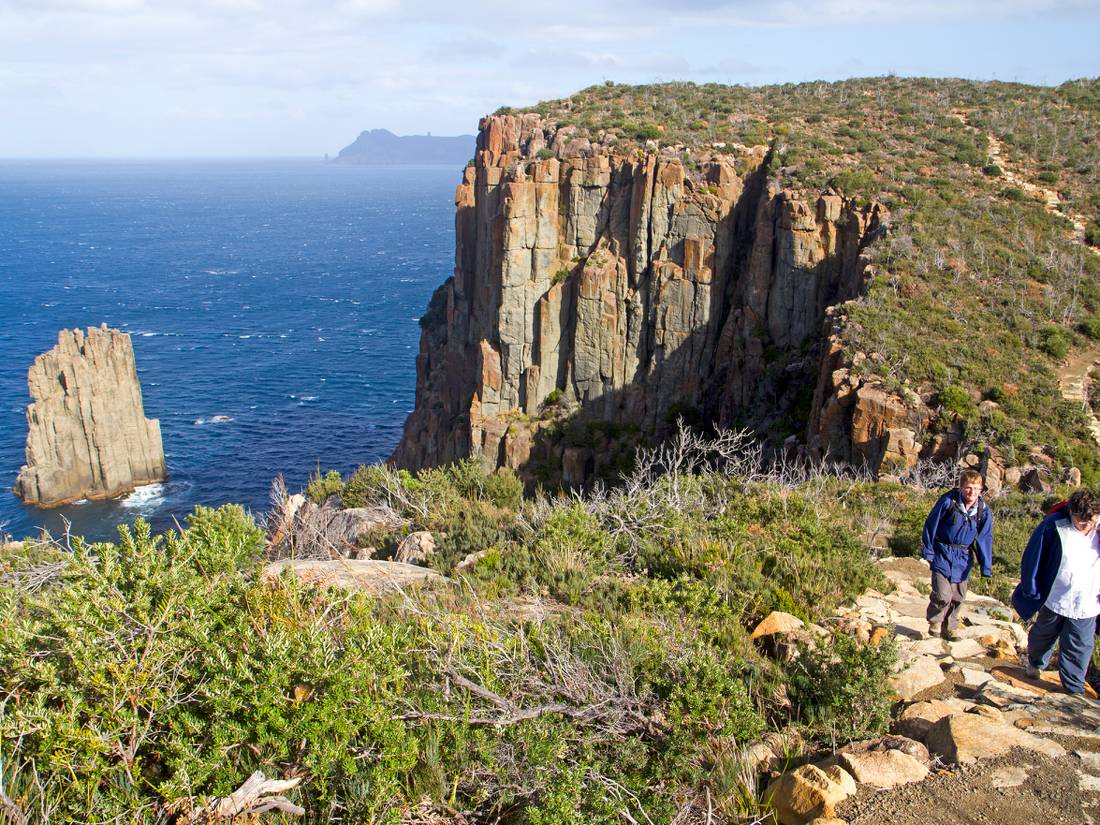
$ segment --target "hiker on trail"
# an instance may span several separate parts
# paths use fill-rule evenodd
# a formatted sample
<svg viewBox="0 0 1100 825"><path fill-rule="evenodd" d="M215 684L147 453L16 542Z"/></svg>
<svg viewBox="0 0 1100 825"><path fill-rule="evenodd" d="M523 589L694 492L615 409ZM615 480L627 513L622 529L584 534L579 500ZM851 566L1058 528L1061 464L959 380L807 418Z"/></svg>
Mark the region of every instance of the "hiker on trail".
<svg viewBox="0 0 1100 825"><path fill-rule="evenodd" d="M971 468L961 471L957 488L942 495L933 507L925 521L922 533L922 557L931 564L932 586L926 617L929 623L929 634L951 640L956 637L962 603L965 598L972 564L972 549L977 558L982 576L992 576L992 513L981 496L984 485L981 474Z"/></svg>
<svg viewBox="0 0 1100 825"><path fill-rule="evenodd" d="M1038 614L1029 632L1026 659L1027 674L1034 679L1047 667L1055 643L1059 643L1059 675L1063 689L1070 694L1083 694L1086 670L1092 655L1100 604L1100 537L1096 529L1100 511L1100 501L1089 489L1081 489L1071 495L1067 502L1053 508L1034 530L1021 559L1021 580L1012 594L1012 605L1024 620Z"/></svg>

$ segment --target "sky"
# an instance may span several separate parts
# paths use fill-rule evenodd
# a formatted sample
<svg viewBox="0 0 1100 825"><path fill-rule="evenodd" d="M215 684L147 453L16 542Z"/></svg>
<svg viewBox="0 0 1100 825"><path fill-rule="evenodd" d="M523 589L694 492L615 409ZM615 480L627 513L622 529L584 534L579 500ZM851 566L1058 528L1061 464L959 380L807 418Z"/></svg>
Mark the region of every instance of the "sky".
<svg viewBox="0 0 1100 825"><path fill-rule="evenodd" d="M387 128L398 134L472 134L480 117L502 106L525 106L606 81L631 84L678 80L753 85L882 75L959 77L1052 84L1100 73L1100 0L679 0L512 2L502 0L167 0L0 0L0 158L313 157L336 153L365 129Z"/></svg>

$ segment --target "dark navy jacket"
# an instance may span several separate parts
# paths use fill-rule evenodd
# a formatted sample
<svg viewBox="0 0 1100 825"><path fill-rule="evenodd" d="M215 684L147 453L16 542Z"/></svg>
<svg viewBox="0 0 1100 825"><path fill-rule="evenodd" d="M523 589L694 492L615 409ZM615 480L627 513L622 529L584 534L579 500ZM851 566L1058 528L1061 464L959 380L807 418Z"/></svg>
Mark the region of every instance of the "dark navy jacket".
<svg viewBox="0 0 1100 825"><path fill-rule="evenodd" d="M1046 516L1032 533L1021 559L1021 579L1011 596L1012 605L1022 619L1027 620L1042 607L1048 596L1061 564L1061 545L1057 530L1059 522L1070 517L1067 509L1058 509Z"/></svg>
<svg viewBox="0 0 1100 825"><path fill-rule="evenodd" d="M926 518L922 534L922 555L931 565L933 571L941 573L955 584L968 579L972 565L970 545L976 541L975 549L982 576L990 576L992 572L992 514L988 506L979 498L976 515L971 517L963 513L959 491L955 489L941 496Z"/></svg>

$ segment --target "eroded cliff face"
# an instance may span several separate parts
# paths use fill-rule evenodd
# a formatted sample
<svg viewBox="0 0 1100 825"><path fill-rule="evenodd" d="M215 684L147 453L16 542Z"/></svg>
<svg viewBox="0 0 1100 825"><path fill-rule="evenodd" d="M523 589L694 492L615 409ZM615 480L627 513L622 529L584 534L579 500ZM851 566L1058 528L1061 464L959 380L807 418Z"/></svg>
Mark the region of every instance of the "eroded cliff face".
<svg viewBox="0 0 1100 825"><path fill-rule="evenodd" d="M36 358L27 375L32 402L27 409L28 430L25 465L19 471L14 490L27 504L50 506L82 498L106 498L128 492L138 485L163 480L167 475L159 422L145 418L131 340L127 334L103 327L60 331L57 346Z"/></svg>
<svg viewBox="0 0 1100 825"><path fill-rule="evenodd" d="M779 188L767 177L768 147L686 156L676 149L620 154L528 115L488 117L481 122L476 158L456 192L456 265L453 277L437 290L424 317L417 366L417 402L393 461L415 469L480 454L488 465L524 469L530 461L556 449L567 481L578 481L600 457L550 443L539 415L548 402L582 417L659 432L672 410L692 409L720 425L766 425L814 390L820 363L820 344L826 308L859 294L867 274L866 246L884 229L884 208L858 204L829 191L811 200Z"/></svg>

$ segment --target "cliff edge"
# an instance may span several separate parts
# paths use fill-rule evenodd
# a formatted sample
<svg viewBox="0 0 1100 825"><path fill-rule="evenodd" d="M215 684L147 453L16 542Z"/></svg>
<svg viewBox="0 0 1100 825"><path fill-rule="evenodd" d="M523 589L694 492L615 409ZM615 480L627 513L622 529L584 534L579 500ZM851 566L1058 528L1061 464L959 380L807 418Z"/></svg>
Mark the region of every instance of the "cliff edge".
<svg viewBox="0 0 1100 825"><path fill-rule="evenodd" d="M864 249L885 231L887 210L880 204L848 199L830 188L814 198L786 190L767 174L774 150L767 145L691 151L676 147L616 151L533 114L489 116L481 121L474 166L468 167L456 193L456 262L454 275L435 293L425 316L417 365L417 402L393 461L415 469L479 454L488 466L507 466L532 474L533 467L561 463L563 481L572 484L600 471L608 455L596 445L572 445L553 436L562 416L544 414L549 407L602 425L658 434L677 413L688 411L720 425L765 425L813 393L822 364L811 348L820 341L827 308L858 295L869 271ZM838 430L834 419L826 436L834 441Z"/></svg>
<svg viewBox="0 0 1100 825"><path fill-rule="evenodd" d="M62 330L55 347L36 358L27 375L32 402L27 409L28 432L25 461L16 480L14 492L28 504L51 506L82 498L109 498L132 490L135 486L167 479L159 421L145 418L130 336L103 325L97 328Z"/></svg>

